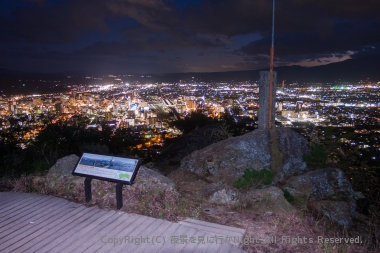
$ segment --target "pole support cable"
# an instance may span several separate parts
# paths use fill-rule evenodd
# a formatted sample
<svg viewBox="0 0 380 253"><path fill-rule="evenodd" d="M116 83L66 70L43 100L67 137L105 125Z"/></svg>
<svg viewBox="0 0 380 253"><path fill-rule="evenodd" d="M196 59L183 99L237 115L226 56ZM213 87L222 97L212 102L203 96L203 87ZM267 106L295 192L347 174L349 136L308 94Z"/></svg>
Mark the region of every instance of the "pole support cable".
<svg viewBox="0 0 380 253"><path fill-rule="evenodd" d="M274 56L274 32L275 12L275 0L273 0L272 19L272 36L270 52L270 71L269 76L270 74L269 81L269 117L268 126L271 130L273 124L272 120L273 120L272 116L273 110L273 78Z"/></svg>

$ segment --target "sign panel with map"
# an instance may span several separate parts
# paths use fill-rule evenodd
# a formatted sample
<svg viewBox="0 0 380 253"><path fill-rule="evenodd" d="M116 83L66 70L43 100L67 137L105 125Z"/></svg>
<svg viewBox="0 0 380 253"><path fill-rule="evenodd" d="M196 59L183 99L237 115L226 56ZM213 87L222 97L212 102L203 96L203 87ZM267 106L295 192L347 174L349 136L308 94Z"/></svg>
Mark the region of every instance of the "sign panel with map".
<svg viewBox="0 0 380 253"><path fill-rule="evenodd" d="M84 152L77 165L74 169L72 174L74 175L88 177L116 182L120 182L124 184L133 184L135 178L139 168L141 164L140 160L137 159L118 157L87 153Z"/></svg>

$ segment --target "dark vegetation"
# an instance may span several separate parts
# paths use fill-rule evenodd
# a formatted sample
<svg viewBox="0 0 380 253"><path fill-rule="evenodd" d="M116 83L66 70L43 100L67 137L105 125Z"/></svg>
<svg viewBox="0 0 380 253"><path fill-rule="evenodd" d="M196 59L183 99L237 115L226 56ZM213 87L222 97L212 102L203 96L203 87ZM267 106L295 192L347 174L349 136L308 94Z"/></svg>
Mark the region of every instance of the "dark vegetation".
<svg viewBox="0 0 380 253"><path fill-rule="evenodd" d="M352 143L364 143L361 141L378 137L370 135L355 134L353 128L343 128L325 127L323 128L316 128L309 134L310 140L310 153L304 158L308 166L315 168L332 167L340 168L350 180L353 187L354 191L362 193L364 198L357 199L357 211L368 216L369 220L366 226L361 228L365 230L365 233L370 234L373 240L372 244L375 248L380 246L380 191L380 169L378 161L371 159L378 152L368 149L359 149L356 145L352 145ZM294 199L289 192L284 192L284 195L291 203ZM351 144L344 141L346 139L351 140Z"/></svg>
<svg viewBox="0 0 380 253"><path fill-rule="evenodd" d="M181 138L171 139L165 140L165 145L161 155L154 160L155 167L161 171L164 175L168 175L172 171L177 169L182 158L196 150L204 148L214 143L228 138L232 136L237 136L252 129L247 128L245 123L234 119L236 118L227 112L220 118L213 119L206 116L200 112L193 112L181 120L172 121L171 126L182 130L184 133ZM252 123L254 121L250 119Z"/></svg>
<svg viewBox="0 0 380 253"><path fill-rule="evenodd" d="M306 163L307 163L308 167L315 168L324 168L328 165L326 164L327 160L327 153L325 148L323 144L315 144L313 145L309 145L310 153L306 155L305 154L303 158Z"/></svg>
<svg viewBox="0 0 380 253"><path fill-rule="evenodd" d="M185 133L189 133L195 129L208 125L213 124L217 124L222 127L227 128L228 132L231 136L236 136L240 135L245 128L245 125L240 122L237 122L231 114L227 112L222 115L221 118L212 118L208 117L201 112L192 112L188 115L182 120L177 120L172 122L171 125L180 129ZM222 136L221 139L225 139L229 136Z"/></svg>
<svg viewBox="0 0 380 253"><path fill-rule="evenodd" d="M272 183L273 177L274 176L273 172L267 169L263 169L259 171L247 169L244 172L243 177L237 180L234 184L234 186L238 189L247 189L260 187L264 185L269 185Z"/></svg>
<svg viewBox="0 0 380 253"><path fill-rule="evenodd" d="M84 152L118 155L121 156L135 156L141 158L144 163L155 162L157 159L157 152L151 152L152 150L139 150L135 148L137 144L142 144L145 140L137 133L147 129L139 128L123 128L113 129L103 122L101 132L96 129L87 129L86 127L91 121L89 117L76 116L66 121L60 121L52 123L53 118L46 115L40 120L45 124L45 128L38 134L34 140L30 140L26 143L20 137L30 130L28 127L21 127L16 119L10 117L11 131L2 131L0 141L0 154L2 158L0 161L0 178L17 178L22 175L36 173L42 173L47 170L60 158L71 154L75 154L79 156ZM190 137L192 143L181 143L181 139L166 139L165 148L163 151L167 150L183 157L195 150L209 145L213 143L229 137L242 131L237 125L231 115L225 114L220 120L213 120L199 112L195 112L181 120L173 121L172 126L179 128L184 131L188 135L203 127L212 125L205 137L205 131L201 131L200 136L192 139ZM162 147L152 147L153 150ZM178 146L179 141L181 151ZM175 150L170 149L174 146Z"/></svg>
<svg viewBox="0 0 380 253"><path fill-rule="evenodd" d="M45 129L41 131L34 141L30 141L26 144L26 148L21 148L16 134L8 133L3 133L3 140L0 144L0 154L2 158L0 162L1 169L0 172L0 177L15 178L25 174L29 174L37 172L43 172L50 168L59 158L72 154L80 155L85 152L120 155L123 156L133 156L137 153L130 148L138 143L133 139L133 133L127 129L120 129L114 130L104 124L101 131L85 128L85 123L87 119L79 119L79 124L73 125L63 122L58 122L54 124L48 124Z"/></svg>

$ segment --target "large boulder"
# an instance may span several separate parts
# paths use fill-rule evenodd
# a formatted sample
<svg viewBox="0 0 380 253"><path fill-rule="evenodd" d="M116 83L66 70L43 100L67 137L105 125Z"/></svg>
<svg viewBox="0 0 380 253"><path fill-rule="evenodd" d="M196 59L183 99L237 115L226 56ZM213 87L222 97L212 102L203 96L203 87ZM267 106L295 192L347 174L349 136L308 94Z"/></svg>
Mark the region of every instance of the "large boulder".
<svg viewBox="0 0 380 253"><path fill-rule="evenodd" d="M71 176L71 174L72 172L79 160L79 158L77 155L73 154L72 155L66 156L57 160L57 162L49 169L48 176L52 176L50 177L57 176Z"/></svg>
<svg viewBox="0 0 380 253"><path fill-rule="evenodd" d="M140 168L137 175L133 186L137 188L143 189L146 188L152 188L157 191L174 190L175 186L174 182L170 179L155 171L150 169L143 166L140 166Z"/></svg>
<svg viewBox="0 0 380 253"><path fill-rule="evenodd" d="M295 214L297 209L287 202L286 198L285 200L284 194L282 190L276 187L272 186L267 188L259 189L252 189L248 191L245 195L241 197L241 204L243 207L251 209L258 213L277 214Z"/></svg>
<svg viewBox="0 0 380 253"><path fill-rule="evenodd" d="M292 130L288 128L281 128L277 130L279 147L283 160L282 169L281 173L277 176L280 181L291 176L301 174L307 172L308 170L306 163L303 159L303 156L309 152L308 144L306 139Z"/></svg>
<svg viewBox="0 0 380 253"><path fill-rule="evenodd" d="M355 193L350 182L343 172L339 169L335 168L325 168L311 171L302 175L296 176L289 178L283 188L289 192L293 196L299 198L311 199L317 201L324 200L341 201L345 201L349 204L351 212L354 212L356 208Z"/></svg>
<svg viewBox="0 0 380 253"><path fill-rule="evenodd" d="M321 201L309 202L308 207L308 208L313 214L317 215L321 214L327 217L331 220L337 223L342 226L344 226L348 228L352 225L352 215L349 204L347 202L341 201L337 201L323 200Z"/></svg>
<svg viewBox="0 0 380 253"><path fill-rule="evenodd" d="M231 185L239 178L241 177L246 169L256 170L258 171L265 168L269 169L271 165L271 136L269 130L256 130L241 136L232 137L209 146L203 149L195 151L189 155L182 159L180 169L194 173L204 179L214 183L223 183ZM275 131L277 132L280 155L282 159L282 167L279 175L276 175L277 181L281 181L285 178L294 175L304 173L307 169L306 164L303 160L303 155L307 153L307 142L305 138L290 129L280 128Z"/></svg>
<svg viewBox="0 0 380 253"><path fill-rule="evenodd" d="M73 182L75 185L77 181L82 181L82 184L84 179L79 177L75 177L71 174L79 160L78 156L74 154L68 156L66 156L57 160L57 162L50 168L46 178L47 180L47 185L50 189L54 189L63 187L67 182L67 180L69 184L65 186L71 187L70 186ZM61 183L65 181L66 182L62 185L63 184Z"/></svg>
<svg viewBox="0 0 380 253"><path fill-rule="evenodd" d="M74 194L79 188L83 188L84 177L74 176L71 174L80 158L75 155L69 155L58 160L50 169L46 177L47 185L50 190L57 191L68 194ZM166 190L174 191L174 183L173 181L157 172L140 165L140 167L133 186L123 187L123 191L128 191L137 189L141 190L144 189L148 189L153 191L162 192ZM104 189L100 189L101 185L99 182L104 180L92 180L92 189L96 192L100 192L100 195L105 195ZM98 185L99 189L96 189Z"/></svg>
<svg viewBox="0 0 380 253"><path fill-rule="evenodd" d="M355 215L357 193L353 191L351 183L342 171L336 168L327 168L311 171L302 175L296 176L289 178L283 188L289 192L293 197L303 203L307 204L307 207L312 213L324 215L333 221L343 226L350 227L352 224L352 216Z"/></svg>
<svg viewBox="0 0 380 253"><path fill-rule="evenodd" d="M207 201L211 203L224 204L233 204L237 203L239 196L239 191L235 188L228 185L222 185L214 183L212 183L207 186L201 193L201 194L206 200Z"/></svg>

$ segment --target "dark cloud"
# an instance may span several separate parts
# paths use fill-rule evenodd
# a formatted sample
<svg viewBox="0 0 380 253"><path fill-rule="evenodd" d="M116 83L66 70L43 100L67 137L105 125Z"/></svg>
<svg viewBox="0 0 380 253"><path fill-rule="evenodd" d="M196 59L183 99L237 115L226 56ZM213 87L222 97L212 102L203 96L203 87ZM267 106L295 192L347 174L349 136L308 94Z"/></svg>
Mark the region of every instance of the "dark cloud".
<svg viewBox="0 0 380 253"><path fill-rule="evenodd" d="M213 59L215 66L227 66L233 68L260 68L268 59L271 30L272 0L188 0L184 1L162 0L14 0L21 2L10 12L0 12L0 43L6 57L18 59L44 59L50 63L55 60L66 62L77 60L76 64L90 60L110 62L116 66L123 64L130 67L132 59L142 65L166 67L160 61L168 57L168 68L178 56L184 62L202 57L202 63L208 59ZM276 2L275 47L276 65L289 64L304 61L314 62L322 64L328 62L329 58L344 59L349 55L355 57L378 52L380 40L380 0L375 0L281 0ZM231 63L215 60L231 58ZM240 36L239 40L233 39Z"/></svg>
<svg viewBox="0 0 380 253"><path fill-rule="evenodd" d="M199 5L191 5L185 9L183 16L184 22L187 28L196 30L201 33L218 34L224 35L230 37L242 34L246 34L258 32L266 34L271 29L272 1L262 0L253 1L243 0L205 0ZM335 19L340 18L353 20L370 19L379 21L380 1L376 0L363 1L361 0L311 0L307 1L301 0L283 0L281 1L276 1L276 30L282 32L309 31L317 32L323 34L331 32L334 27Z"/></svg>
<svg viewBox="0 0 380 253"><path fill-rule="evenodd" d="M339 57L339 55L343 55L350 51L355 52L361 51L365 45L371 45L379 41L380 41L380 23L367 21L358 23L354 23L346 20L337 20L334 26L334 30L330 33L322 36L315 31L303 32L305 31L290 33L280 33L275 36L275 54L277 57L284 58L297 55L298 58L313 59L330 56L334 53L334 57ZM246 55L269 54L270 37L267 36L262 39L252 42L238 50L237 53Z"/></svg>
<svg viewBox="0 0 380 253"><path fill-rule="evenodd" d="M31 3L30 6L23 6L16 9L12 12L12 17L6 20L6 24L0 28L7 32L8 36L15 40L51 44L55 44L66 43L74 40L80 36L82 32L92 30L107 32L107 27L104 20L107 15L112 15L107 10L104 1L100 0L69 0L60 2L54 5L47 3Z"/></svg>
<svg viewBox="0 0 380 253"><path fill-rule="evenodd" d="M352 58L358 58L370 56L376 55L380 55L380 42L378 43L374 43L374 44L363 47L362 49L356 52L352 55Z"/></svg>
<svg viewBox="0 0 380 253"><path fill-rule="evenodd" d="M107 6L110 10L119 15L124 17L127 16L135 19L141 24L146 27L161 30L169 30L174 27L179 25L179 10L173 6L168 5L168 1L162 0L107 0Z"/></svg>

